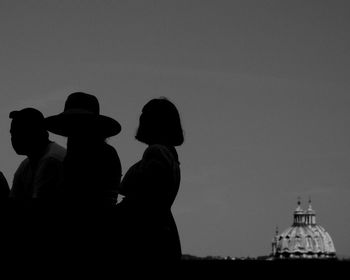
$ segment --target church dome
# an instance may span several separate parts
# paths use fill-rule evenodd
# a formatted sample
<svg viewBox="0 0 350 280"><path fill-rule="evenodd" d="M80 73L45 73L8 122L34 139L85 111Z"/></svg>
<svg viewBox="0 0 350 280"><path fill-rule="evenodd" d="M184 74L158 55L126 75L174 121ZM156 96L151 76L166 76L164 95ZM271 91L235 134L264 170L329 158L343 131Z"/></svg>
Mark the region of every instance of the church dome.
<svg viewBox="0 0 350 280"><path fill-rule="evenodd" d="M298 206L294 213L294 221L291 227L288 228L279 235L277 230L272 243L272 255L276 258L334 258L336 251L332 239L329 234L322 226L316 224L316 214L311 205L311 200L309 200L309 208L305 212L300 205L300 201L298 201Z"/></svg>

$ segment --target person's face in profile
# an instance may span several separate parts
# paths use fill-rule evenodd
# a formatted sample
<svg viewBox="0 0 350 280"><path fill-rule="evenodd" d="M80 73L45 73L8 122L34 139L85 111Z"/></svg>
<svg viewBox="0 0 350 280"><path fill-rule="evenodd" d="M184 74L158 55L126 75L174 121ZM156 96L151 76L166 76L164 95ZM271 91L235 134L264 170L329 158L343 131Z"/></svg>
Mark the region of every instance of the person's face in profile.
<svg viewBox="0 0 350 280"><path fill-rule="evenodd" d="M139 125L137 129L137 135L142 137L144 142L145 138L148 140L148 137L147 137L149 133L149 119L146 112L142 112L139 118Z"/></svg>
<svg viewBox="0 0 350 280"><path fill-rule="evenodd" d="M162 131L161 122L162 124L162 116L155 111L156 110L150 111L148 108L147 110L143 110L139 118L139 124L136 135L136 139L140 141L149 145L156 144L156 142L160 140L159 135Z"/></svg>
<svg viewBox="0 0 350 280"><path fill-rule="evenodd" d="M26 155L30 152L34 139L33 133L35 135L34 131L31 131L30 127L31 126L27 124L18 120L12 120L11 125L10 131L11 137L11 142L12 146L17 154L20 155Z"/></svg>

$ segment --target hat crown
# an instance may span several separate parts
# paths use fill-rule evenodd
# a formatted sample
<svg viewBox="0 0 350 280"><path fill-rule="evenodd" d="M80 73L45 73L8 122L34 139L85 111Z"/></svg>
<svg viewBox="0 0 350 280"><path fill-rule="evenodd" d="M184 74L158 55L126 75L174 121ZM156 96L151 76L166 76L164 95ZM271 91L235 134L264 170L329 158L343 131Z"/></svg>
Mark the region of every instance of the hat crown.
<svg viewBox="0 0 350 280"><path fill-rule="evenodd" d="M99 115L100 113L100 108L98 100L94 95L89 94L81 92L74 92L69 95L65 103L64 109L64 113L65 112L72 110L78 110L76 109L87 111L91 113Z"/></svg>
<svg viewBox="0 0 350 280"><path fill-rule="evenodd" d="M94 134L97 134L107 138L118 134L122 130L119 122L111 118L100 114L100 106L97 98L93 95L81 92L74 92L67 97L64 108L64 112L57 115L46 118L46 126L50 132L60 135L68 137L84 131L83 134L87 131L93 131Z"/></svg>

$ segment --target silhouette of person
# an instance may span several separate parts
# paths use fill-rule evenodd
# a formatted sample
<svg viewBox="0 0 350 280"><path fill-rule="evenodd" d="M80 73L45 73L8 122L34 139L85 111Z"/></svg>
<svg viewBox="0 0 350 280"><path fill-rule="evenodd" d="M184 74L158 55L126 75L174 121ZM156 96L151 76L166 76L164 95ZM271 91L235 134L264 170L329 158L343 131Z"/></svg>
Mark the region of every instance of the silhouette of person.
<svg viewBox="0 0 350 280"><path fill-rule="evenodd" d="M12 119L10 131L12 146L17 154L27 156L21 163L15 172L12 187L9 194L8 213L10 215L8 227L11 232L11 244L13 252L18 252L20 256L25 256L29 258L34 249L38 254L43 256L47 253L48 243L53 238L52 231L52 221L51 208L57 194L60 183L63 178L63 162L66 152L66 150L55 142L49 140L49 135L45 127L43 114L35 108L26 108L18 111L12 111L8 116Z"/></svg>
<svg viewBox="0 0 350 280"><path fill-rule="evenodd" d="M118 134L121 130L120 124L115 120L111 118L100 114L99 102L97 98L90 94L80 92L76 92L69 95L65 103L64 112L57 115L46 118L45 122L49 131L56 134L67 137L67 153L64 163L64 181L61 189L65 198L74 200L73 205L94 207L95 206L104 206L108 207L116 203L117 193L121 178L121 164L118 154L114 148L105 142L107 138Z"/></svg>
<svg viewBox="0 0 350 280"><path fill-rule="evenodd" d="M69 95L65 103L64 111L57 115L46 118L45 122L49 131L67 138L67 153L64 163L64 179L61 188L60 199L65 208L66 214L64 228L69 227L70 234L67 238L67 246L74 247L74 253L84 257L84 252L88 252L85 257L93 252L97 254L108 249L106 243L113 242L111 238L118 238L114 234L114 224L118 222L112 217L111 210L117 202L118 190L121 178L121 163L117 152L113 147L106 143L106 139L119 133L121 129L119 122L109 117L100 114L99 100L93 95L81 92L74 92Z"/></svg>
<svg viewBox="0 0 350 280"><path fill-rule="evenodd" d="M20 201L24 205L29 206L37 199L52 199L55 195L63 177L63 161L66 154L66 149L54 142L49 140L49 135L45 127L44 121L44 117L41 112L33 108L26 108L19 111L12 111L9 116L12 120L10 130L12 146L17 154L27 156L19 166L15 173L12 187L10 193L10 198L16 201Z"/></svg>
<svg viewBox="0 0 350 280"><path fill-rule="evenodd" d="M175 146L180 146L184 142L183 132L178 111L174 104L165 98L151 99L143 108L139 121L139 126L135 138L148 146L143 154L142 159L131 167L123 177L120 188L120 194L124 196L123 200L118 205L122 219L122 223L125 229L123 237L125 246L124 251L128 256L141 255L152 258L160 258L164 260L179 260L181 256L181 244L175 221L171 211L171 207L178 193L180 182L180 164Z"/></svg>

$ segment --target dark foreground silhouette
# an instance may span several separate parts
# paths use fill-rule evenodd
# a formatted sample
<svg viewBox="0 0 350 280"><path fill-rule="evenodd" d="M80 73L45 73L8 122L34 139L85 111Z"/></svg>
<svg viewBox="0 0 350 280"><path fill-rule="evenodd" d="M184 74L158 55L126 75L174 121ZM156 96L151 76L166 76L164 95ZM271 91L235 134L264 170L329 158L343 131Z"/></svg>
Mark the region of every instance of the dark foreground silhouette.
<svg viewBox="0 0 350 280"><path fill-rule="evenodd" d="M145 258L156 259L160 257L163 261L181 260L181 248L180 239L174 218L171 211L171 207L179 190L180 182L180 165L178 155L175 147L183 143L183 134L179 114L175 106L169 100L162 98L151 100L143 107L136 136L137 140L148 145L140 160L127 171L121 183L120 192L124 197L121 203L117 205L121 220L122 254L128 257L141 256Z"/></svg>
<svg viewBox="0 0 350 280"><path fill-rule="evenodd" d="M179 114L174 104L165 98L153 99L142 108L136 139L147 145L141 159L128 170L121 183L121 166L117 151L105 142L107 138L118 134L121 130L120 124L114 119L101 115L97 98L89 94L77 92L68 96L62 113L43 119L42 114L35 109L29 108L10 113L12 143L16 153L27 156L18 168L9 197L5 199L2 223L6 231L3 241L7 241L1 252L2 255L19 263L33 264L38 263L57 263L113 264L127 262L150 263L180 261L182 256L180 238L171 208L176 198L180 184L180 161L175 147L184 142ZM52 150L53 142L49 140L47 131L67 137L67 150L60 149ZM122 194L123 198L117 205L118 193Z"/></svg>
<svg viewBox="0 0 350 280"><path fill-rule="evenodd" d="M102 259L110 258L112 260L118 258L118 216L115 209L115 205L118 197L117 193L121 178L121 163L117 152L113 147L106 143L107 138L118 134L121 130L121 126L116 120L100 114L100 107L97 98L89 93L76 92L69 95L65 103L64 111L57 115L46 118L46 125L49 131L67 138L67 154L63 163L64 175L55 206L54 217L58 222L55 231L60 233L61 241L55 249L59 253L67 256L67 258L89 260L97 258Z"/></svg>
<svg viewBox="0 0 350 280"><path fill-rule="evenodd" d="M57 191L63 177L63 160L65 156L65 149L54 142L49 140L49 136L44 123L44 117L41 112L33 108L26 108L18 111L12 111L9 116L12 119L10 132L11 136L11 141L14 151L19 155L26 156L17 169L14 176L10 196L12 200L19 204L27 204L30 208L32 203L40 200L48 202L57 196Z"/></svg>

